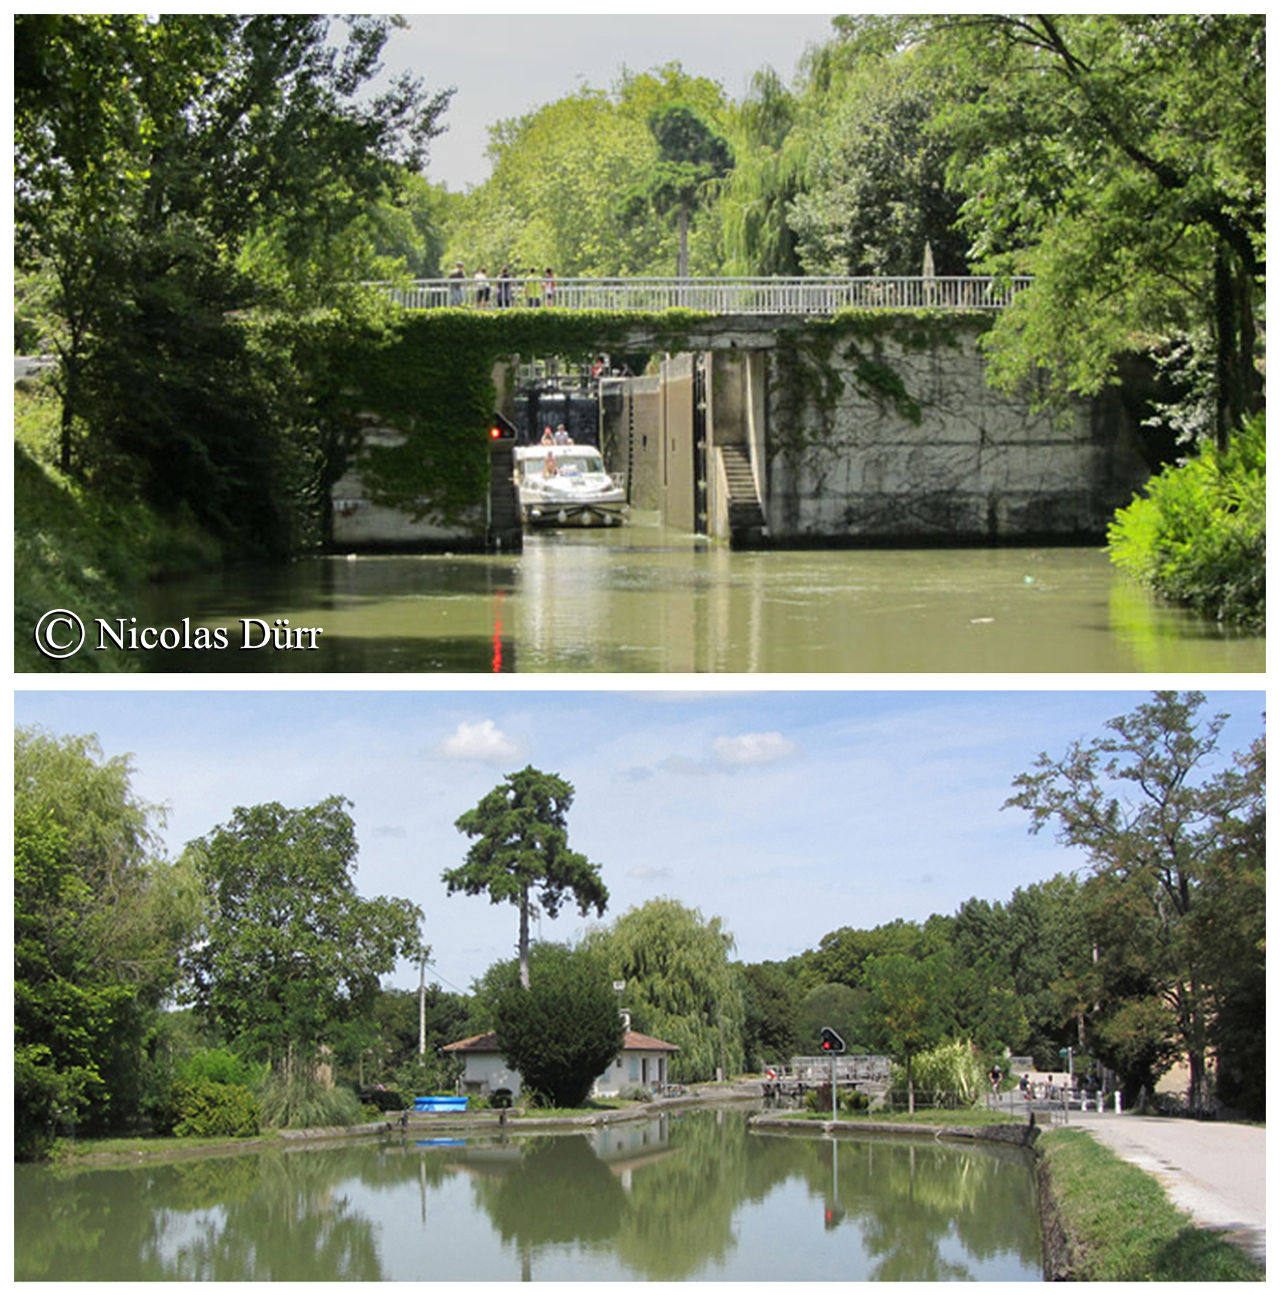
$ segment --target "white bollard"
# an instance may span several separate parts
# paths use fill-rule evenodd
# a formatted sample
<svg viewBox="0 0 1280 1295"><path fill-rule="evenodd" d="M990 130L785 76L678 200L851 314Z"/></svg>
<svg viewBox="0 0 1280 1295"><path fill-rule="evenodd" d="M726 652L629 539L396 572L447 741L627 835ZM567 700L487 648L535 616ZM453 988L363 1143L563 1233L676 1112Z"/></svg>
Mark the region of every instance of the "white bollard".
<svg viewBox="0 0 1280 1295"><path fill-rule="evenodd" d="M1117 1090L1114 1095L1114 1105L1115 1113L1121 1113L1121 1094L1119 1090Z"/></svg>

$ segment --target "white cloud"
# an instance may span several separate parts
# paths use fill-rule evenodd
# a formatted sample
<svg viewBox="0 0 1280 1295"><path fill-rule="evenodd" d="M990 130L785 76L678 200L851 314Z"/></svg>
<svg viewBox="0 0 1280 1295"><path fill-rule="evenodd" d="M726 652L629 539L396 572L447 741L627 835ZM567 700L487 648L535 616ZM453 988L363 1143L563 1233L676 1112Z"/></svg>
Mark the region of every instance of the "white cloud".
<svg viewBox="0 0 1280 1295"><path fill-rule="evenodd" d="M657 868L647 865L638 865L628 870L626 876L639 880L655 880L668 879L675 876L669 868Z"/></svg>
<svg viewBox="0 0 1280 1295"><path fill-rule="evenodd" d="M521 753L519 744L496 727L494 720L487 719L473 724L462 721L453 733L439 744L436 752L448 759L469 760L499 763L515 758Z"/></svg>
<svg viewBox="0 0 1280 1295"><path fill-rule="evenodd" d="M711 744L716 757L723 765L759 765L772 763L790 756L796 749L796 743L782 736L780 732L744 734L731 737L717 737Z"/></svg>

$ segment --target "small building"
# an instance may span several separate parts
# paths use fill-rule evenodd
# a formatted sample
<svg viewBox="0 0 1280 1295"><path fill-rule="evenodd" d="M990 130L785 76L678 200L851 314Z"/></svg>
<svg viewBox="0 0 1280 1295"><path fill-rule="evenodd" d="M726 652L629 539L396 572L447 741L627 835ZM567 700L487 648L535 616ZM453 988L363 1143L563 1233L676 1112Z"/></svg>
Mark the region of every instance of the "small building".
<svg viewBox="0 0 1280 1295"><path fill-rule="evenodd" d="M613 1064L595 1080L591 1092L595 1097L614 1097L637 1088L658 1092L668 1084L668 1061L679 1047L629 1029L625 1031L623 1047ZM445 1045L441 1051L463 1059L464 1069L460 1080L461 1092L472 1095L486 1096L505 1090L514 1098L520 1095L524 1084L520 1073L507 1065L498 1047L496 1033L490 1032Z"/></svg>

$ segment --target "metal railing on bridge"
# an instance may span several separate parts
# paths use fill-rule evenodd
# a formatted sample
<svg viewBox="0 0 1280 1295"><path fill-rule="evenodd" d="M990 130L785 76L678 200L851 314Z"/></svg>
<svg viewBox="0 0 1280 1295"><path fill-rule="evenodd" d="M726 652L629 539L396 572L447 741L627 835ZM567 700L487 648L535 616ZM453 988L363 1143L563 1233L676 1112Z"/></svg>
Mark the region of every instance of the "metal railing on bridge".
<svg viewBox="0 0 1280 1295"><path fill-rule="evenodd" d="M1004 309L1031 281L1029 277L916 276L912 277L776 278L576 278L556 280L552 289L525 279L436 279L379 285L408 310L422 310L465 307L492 310L529 308L621 312L656 312L679 309L722 315L779 315L824 316L851 309L874 310L934 309L959 311Z"/></svg>

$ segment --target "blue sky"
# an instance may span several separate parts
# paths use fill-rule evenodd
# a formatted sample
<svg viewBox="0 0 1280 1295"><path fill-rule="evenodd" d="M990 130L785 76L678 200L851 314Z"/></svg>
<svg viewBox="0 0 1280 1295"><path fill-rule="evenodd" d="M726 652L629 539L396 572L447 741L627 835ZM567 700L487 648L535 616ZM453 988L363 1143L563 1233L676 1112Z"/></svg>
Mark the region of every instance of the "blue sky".
<svg viewBox="0 0 1280 1295"><path fill-rule="evenodd" d="M678 60L687 72L720 82L729 98L738 101L748 92L751 74L768 64L789 84L806 47L830 35L830 15L794 14L786 15L730 14L606 15L590 14L406 15L407 28L393 32L382 60L388 76L411 71L432 90L456 88L446 119L447 132L432 143L430 177L456 191L486 180L490 170L485 154L489 126L588 87L609 90L623 67L637 73Z"/></svg>
<svg viewBox="0 0 1280 1295"><path fill-rule="evenodd" d="M1013 779L1043 749L1055 756L1150 696L1144 691L634 691L545 689L471 691L138 690L16 692L15 720L61 734L96 732L106 755L132 754L136 794L169 808L165 838L171 853L229 818L235 806L274 801L298 808L337 793L351 800L360 846L357 886L361 893L403 896L424 908L439 983L463 991L494 961L513 955L516 910L481 897L447 896L440 873L461 863L467 843L453 821L510 772L529 763L567 778L577 790L569 820L571 845L599 864L612 898L605 922L657 895L723 918L743 961L780 959L811 948L831 929L951 913L970 895L1004 901L1018 888L1084 863L1045 834L1033 838L1020 811L1000 811ZM1263 730L1263 692L1210 692L1206 711L1232 714L1221 743L1224 753L1242 749ZM573 909L539 928L546 939L573 939L586 927ZM413 988L417 975L406 966L386 983Z"/></svg>

